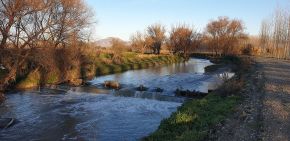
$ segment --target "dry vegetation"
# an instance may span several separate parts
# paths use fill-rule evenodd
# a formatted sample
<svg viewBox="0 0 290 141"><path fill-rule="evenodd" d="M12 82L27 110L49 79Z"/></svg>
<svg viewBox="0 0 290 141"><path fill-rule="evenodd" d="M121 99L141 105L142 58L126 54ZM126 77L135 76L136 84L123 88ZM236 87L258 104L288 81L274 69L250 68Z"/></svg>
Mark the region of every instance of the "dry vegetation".
<svg viewBox="0 0 290 141"><path fill-rule="evenodd" d="M0 63L4 66L7 71L7 74L3 75L3 79L1 79L1 87L6 87L15 82L18 78L26 75L32 70L36 71L36 70L40 71L44 74L48 74L53 70L63 72L61 77L65 78L69 77L68 70L81 63L80 56L81 58L80 46L82 37L84 37L83 31L90 23L91 13L86 6L81 0L53 0L49 1L39 0L1 0L0 7L0 15L1 19L0 26L1 37L0 50Z"/></svg>
<svg viewBox="0 0 290 141"><path fill-rule="evenodd" d="M284 9L277 9L274 15L274 16L269 19L263 21L261 25L260 38L260 46L262 50L265 55L278 58L282 58L284 59L289 58L290 54L290 18L289 9Z"/></svg>
<svg viewBox="0 0 290 141"><path fill-rule="evenodd" d="M196 48L198 47L201 41L201 34L200 34L195 30L186 25L177 25L171 29L170 36L168 42L168 48L172 54L180 54L184 56L184 57L188 57L191 52Z"/></svg>
<svg viewBox="0 0 290 141"><path fill-rule="evenodd" d="M212 51L216 53L214 54L229 55L238 54L240 50L240 42L245 39L247 38L247 36L244 32L245 27L244 26L241 20L231 20L227 17L219 17L218 20L211 21L207 26L206 28L206 32L208 40L208 47L212 49Z"/></svg>

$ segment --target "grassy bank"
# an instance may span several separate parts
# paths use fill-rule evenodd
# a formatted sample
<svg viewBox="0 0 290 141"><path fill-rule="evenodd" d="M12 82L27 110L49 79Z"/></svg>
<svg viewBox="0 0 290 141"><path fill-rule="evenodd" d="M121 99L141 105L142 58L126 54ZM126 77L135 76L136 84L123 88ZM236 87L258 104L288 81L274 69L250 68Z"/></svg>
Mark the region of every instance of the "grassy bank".
<svg viewBox="0 0 290 141"><path fill-rule="evenodd" d="M245 81L245 74L248 73L246 69L250 65L248 60L241 60L240 58L232 57L219 58L224 63L230 63L235 67L236 73L236 77L226 81L220 88L211 93L203 99L190 100L186 102L175 112L167 119L163 120L160 125L157 131L156 131L149 136L144 138L143 140L148 141L155 141L182 140L195 141L206 140L211 129L216 125L224 120L229 114L233 112L235 108L242 99L242 96L238 94L246 84Z"/></svg>
<svg viewBox="0 0 290 141"><path fill-rule="evenodd" d="M170 64L182 61L184 60L180 57L171 55L148 55L132 53L126 52L123 56L121 63L118 63L110 62L110 56L106 55L100 55L102 56L101 61L95 63L96 71L96 75L104 75L108 74L121 72L129 70L140 69L157 66Z"/></svg>
<svg viewBox="0 0 290 141"><path fill-rule="evenodd" d="M183 61L183 58L177 56L169 55L149 55L141 54L130 52L124 52L118 61L114 61L113 54L105 52L100 53L100 54L92 56L87 56L81 60L84 61L78 65L74 66L71 70L69 70L66 78L62 78L62 75L60 71L56 69L51 71L47 73L43 76L42 72L36 69L30 72L25 76L18 79L17 81L16 88L20 89L24 89L36 87L40 85L40 84L45 85L55 85L60 83L64 83L68 82L73 84L71 85L79 85L83 80L87 80L91 79L95 76L99 76L127 71L127 70L142 69L157 66L165 65Z"/></svg>
<svg viewBox="0 0 290 141"><path fill-rule="evenodd" d="M180 140L197 141L205 139L211 127L225 119L228 114L233 111L234 106L238 103L240 97L236 96L223 97L215 94L210 94L203 99L197 100L192 100L185 103L176 111L178 112L173 113L170 118L162 121L157 131L152 134L143 140L150 141L167 141L171 140L173 141Z"/></svg>

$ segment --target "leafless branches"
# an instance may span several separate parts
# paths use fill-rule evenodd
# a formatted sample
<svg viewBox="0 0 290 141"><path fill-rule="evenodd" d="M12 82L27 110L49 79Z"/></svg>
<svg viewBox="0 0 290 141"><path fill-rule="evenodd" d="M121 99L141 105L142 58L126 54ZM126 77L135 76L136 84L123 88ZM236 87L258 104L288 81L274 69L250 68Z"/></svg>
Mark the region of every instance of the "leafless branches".
<svg viewBox="0 0 290 141"><path fill-rule="evenodd" d="M4 83L15 80L16 74L23 65L33 58L32 54L41 48L62 48L68 46L74 46L72 45L78 41L72 42L71 40L73 36L75 40L79 40L82 32L90 23L91 13L82 0L7 0L0 0L0 20L1 18L0 27L0 64L3 64L8 69L10 74L4 79Z"/></svg>
<svg viewBox="0 0 290 141"><path fill-rule="evenodd" d="M232 54L236 53L232 51L236 48L240 40L244 39L248 36L244 33L244 27L241 20L231 20L227 17L220 17L216 20L212 21L207 25L206 30L207 35L209 39L209 45L216 54L221 54L225 55Z"/></svg>
<svg viewBox="0 0 290 141"><path fill-rule="evenodd" d="M289 58L290 54L290 15L289 11L281 9L277 9L273 17L269 20L264 20L261 25L260 34L260 44L261 48L263 48L264 53L268 54L271 56L279 58Z"/></svg>
<svg viewBox="0 0 290 141"><path fill-rule="evenodd" d="M197 31L190 27L186 25L178 25L174 27L172 27L170 34L170 36L168 42L169 47L171 52L175 54L177 53L179 54L183 54L186 58L190 52L199 45L199 44L201 40L201 33L200 35Z"/></svg>
<svg viewBox="0 0 290 141"><path fill-rule="evenodd" d="M166 37L165 36L165 27L160 24L156 24L149 26L147 29L147 37L150 38L146 40L150 40L149 39L152 41L151 48L153 49L153 53L156 54L160 54L160 52L162 44L164 41Z"/></svg>

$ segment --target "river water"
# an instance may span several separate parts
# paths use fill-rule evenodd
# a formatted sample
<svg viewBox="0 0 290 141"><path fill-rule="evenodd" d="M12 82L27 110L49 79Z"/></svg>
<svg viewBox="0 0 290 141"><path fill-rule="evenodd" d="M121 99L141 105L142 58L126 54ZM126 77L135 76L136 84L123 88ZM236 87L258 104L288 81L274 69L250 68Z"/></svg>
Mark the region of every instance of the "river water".
<svg viewBox="0 0 290 141"><path fill-rule="evenodd" d="M32 141L41 140L53 141L62 140L74 140L113 141L117 140L132 141L137 140L151 133L157 129L161 120L168 117L181 105L184 98L174 97L173 91L177 88L196 90L206 92L214 87L221 82L217 74L204 74L204 67L212 64L207 60L191 58L188 62L175 64L162 67L157 67L146 69L129 71L122 73L97 77L91 81L92 86L67 89L60 89L54 90L48 89L44 89L16 92L12 92L7 95L7 99L0 107L0 118L12 117L18 120L11 128L0 130L0 140L7 141L34 140ZM112 90L103 89L101 84L107 80L115 80L121 83L122 87L132 90L140 85L143 85L149 88L147 93L136 92L131 95L118 95ZM158 87L164 90L161 94L153 91Z"/></svg>

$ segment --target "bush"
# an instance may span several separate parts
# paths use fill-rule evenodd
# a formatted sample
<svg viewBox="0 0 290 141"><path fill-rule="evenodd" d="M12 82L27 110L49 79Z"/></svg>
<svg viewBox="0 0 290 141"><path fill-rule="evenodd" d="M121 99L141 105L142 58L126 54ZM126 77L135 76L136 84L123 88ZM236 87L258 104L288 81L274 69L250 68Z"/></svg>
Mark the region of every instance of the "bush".
<svg viewBox="0 0 290 141"><path fill-rule="evenodd" d="M244 81L243 80L239 80L234 78L231 80L223 82L225 83L220 87L218 88L216 92L218 92L216 93L222 96L228 96L240 94L237 92L241 91L244 85Z"/></svg>

